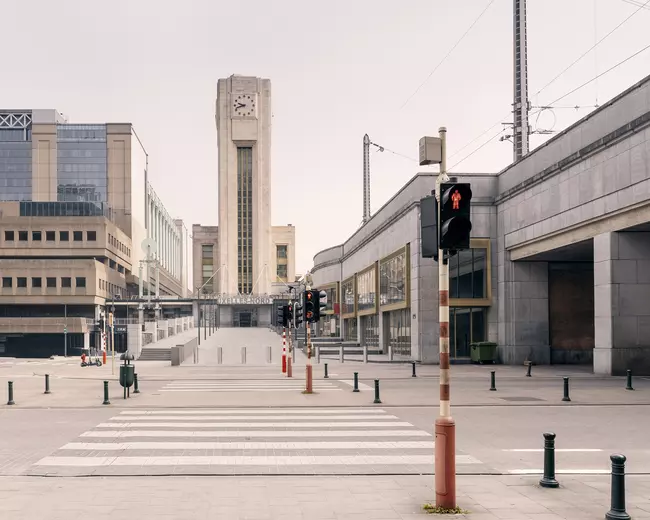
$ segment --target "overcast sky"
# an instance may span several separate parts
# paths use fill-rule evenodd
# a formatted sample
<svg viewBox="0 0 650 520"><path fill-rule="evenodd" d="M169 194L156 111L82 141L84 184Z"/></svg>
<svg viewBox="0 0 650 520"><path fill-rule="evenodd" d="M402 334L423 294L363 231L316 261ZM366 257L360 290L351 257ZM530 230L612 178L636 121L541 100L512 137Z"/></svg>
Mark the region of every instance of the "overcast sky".
<svg viewBox="0 0 650 520"><path fill-rule="evenodd" d="M56 108L74 122L132 122L150 155L150 179L171 214L191 224L217 224L217 152L214 113L217 80L235 73L271 78L273 91L272 210L274 225L293 223L297 228L297 267L300 274L311 267L315 252L343 242L359 227L362 215L362 139L365 132L388 151L371 154L372 210L376 211L421 168L416 163L418 139L424 135L435 135L439 126L447 126L451 167L497 133L499 126L459 153L455 153L496 123L509 121L512 98L512 0L494 0L487 12L438 70L424 81L491 0L330 0L326 3L295 0L186 0L182 2L166 0L0 0L2 34L0 108ZM649 44L650 9L643 9L569 71L536 96L537 92L588 48L638 8L625 0L528 0L529 87L533 106L549 103ZM560 130L650 73L650 50L559 102L561 106L585 106L579 110L559 108L531 121L536 127ZM495 139L454 169L464 172L497 172L512 160L512 144ZM322 207L322 218L310 221L309 213L317 200ZM540 145L546 137L534 135L531 146Z"/></svg>

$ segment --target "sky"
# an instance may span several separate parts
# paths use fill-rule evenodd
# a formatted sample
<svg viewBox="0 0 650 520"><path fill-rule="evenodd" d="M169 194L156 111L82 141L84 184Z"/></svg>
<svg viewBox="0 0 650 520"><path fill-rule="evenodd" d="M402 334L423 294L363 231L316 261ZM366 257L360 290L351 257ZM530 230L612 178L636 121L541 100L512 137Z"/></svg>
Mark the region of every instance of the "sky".
<svg viewBox="0 0 650 520"><path fill-rule="evenodd" d="M457 172L498 172L512 161L512 143L498 140L501 124L511 120L513 73L512 0L335 0L320 3L302 0L183 0L113 0L99 3L86 0L0 0L3 33L0 108L55 108L75 123L132 122L149 155L151 182L172 216L188 224L217 225L217 142L214 116L217 80L237 73L268 78L272 81L272 224L296 226L298 274L310 269L317 251L342 243L360 227L362 216L362 141L365 133L386 151L371 153L371 208L374 213L417 172L436 168L417 166L419 137L436 134L440 125L448 128L449 168ZM639 10L646 0L528 0L528 64L530 101L534 107L551 103L649 44L650 4ZM554 108L530 119L534 129L563 129L649 74L650 49L558 102ZM537 92L617 25L637 10L632 18L543 91ZM447 58L439 64L488 4L487 11ZM541 145L551 135L532 135L531 148Z"/></svg>

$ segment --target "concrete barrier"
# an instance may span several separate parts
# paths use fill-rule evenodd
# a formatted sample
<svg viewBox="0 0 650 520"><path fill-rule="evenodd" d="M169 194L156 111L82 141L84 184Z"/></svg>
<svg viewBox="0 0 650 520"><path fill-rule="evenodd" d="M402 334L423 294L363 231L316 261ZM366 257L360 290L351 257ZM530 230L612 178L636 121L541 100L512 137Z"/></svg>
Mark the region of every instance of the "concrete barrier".
<svg viewBox="0 0 650 520"><path fill-rule="evenodd" d="M198 338L193 338L186 343L181 345L177 345L171 348L171 366L178 366L191 357L196 358L197 351L198 347Z"/></svg>

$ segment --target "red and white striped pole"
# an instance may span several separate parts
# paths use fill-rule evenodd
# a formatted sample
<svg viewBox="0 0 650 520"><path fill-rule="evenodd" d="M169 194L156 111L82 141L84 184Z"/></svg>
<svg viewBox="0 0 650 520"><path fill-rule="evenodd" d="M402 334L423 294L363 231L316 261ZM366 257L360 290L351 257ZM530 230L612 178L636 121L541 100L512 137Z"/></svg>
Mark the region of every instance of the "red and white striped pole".
<svg viewBox="0 0 650 520"><path fill-rule="evenodd" d="M305 314L304 321L306 329L306 347L307 351L306 372L306 381L305 394L312 394L313 390L313 369L311 359L312 350L311 339L311 330L309 321L308 320L306 312ZM311 288L310 284L305 287L309 291ZM306 298L305 300L305 306L306 304Z"/></svg>
<svg viewBox="0 0 650 520"><path fill-rule="evenodd" d="M287 352L286 361L287 359L287 377L290 378L292 377L292 348L293 350L292 343L292 338L291 327L289 330L289 348Z"/></svg>
<svg viewBox="0 0 650 520"><path fill-rule="evenodd" d="M440 334L439 341L440 401L439 416L435 422L435 483L436 507L451 509L456 508L455 438L455 423L451 415L450 400L450 356L449 333L449 266L443 250L439 248L438 257L439 279L439 316ZM438 222L440 222L440 183L446 175L446 128L442 127L438 130L441 141L441 159L439 180L436 187L436 197L438 201Z"/></svg>
<svg viewBox="0 0 650 520"><path fill-rule="evenodd" d="M282 374L286 373L287 369L286 356L286 329L287 328L283 327L282 340Z"/></svg>

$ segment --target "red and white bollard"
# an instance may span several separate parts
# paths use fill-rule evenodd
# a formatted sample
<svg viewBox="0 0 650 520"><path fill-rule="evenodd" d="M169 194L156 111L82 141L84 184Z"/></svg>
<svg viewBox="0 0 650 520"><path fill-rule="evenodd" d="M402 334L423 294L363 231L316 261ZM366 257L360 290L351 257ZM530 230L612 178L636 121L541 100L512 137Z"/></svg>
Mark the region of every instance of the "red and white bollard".
<svg viewBox="0 0 650 520"><path fill-rule="evenodd" d="M286 346L286 328L283 328L282 341L283 339L282 356L282 372L283 374L287 372L287 367Z"/></svg>

